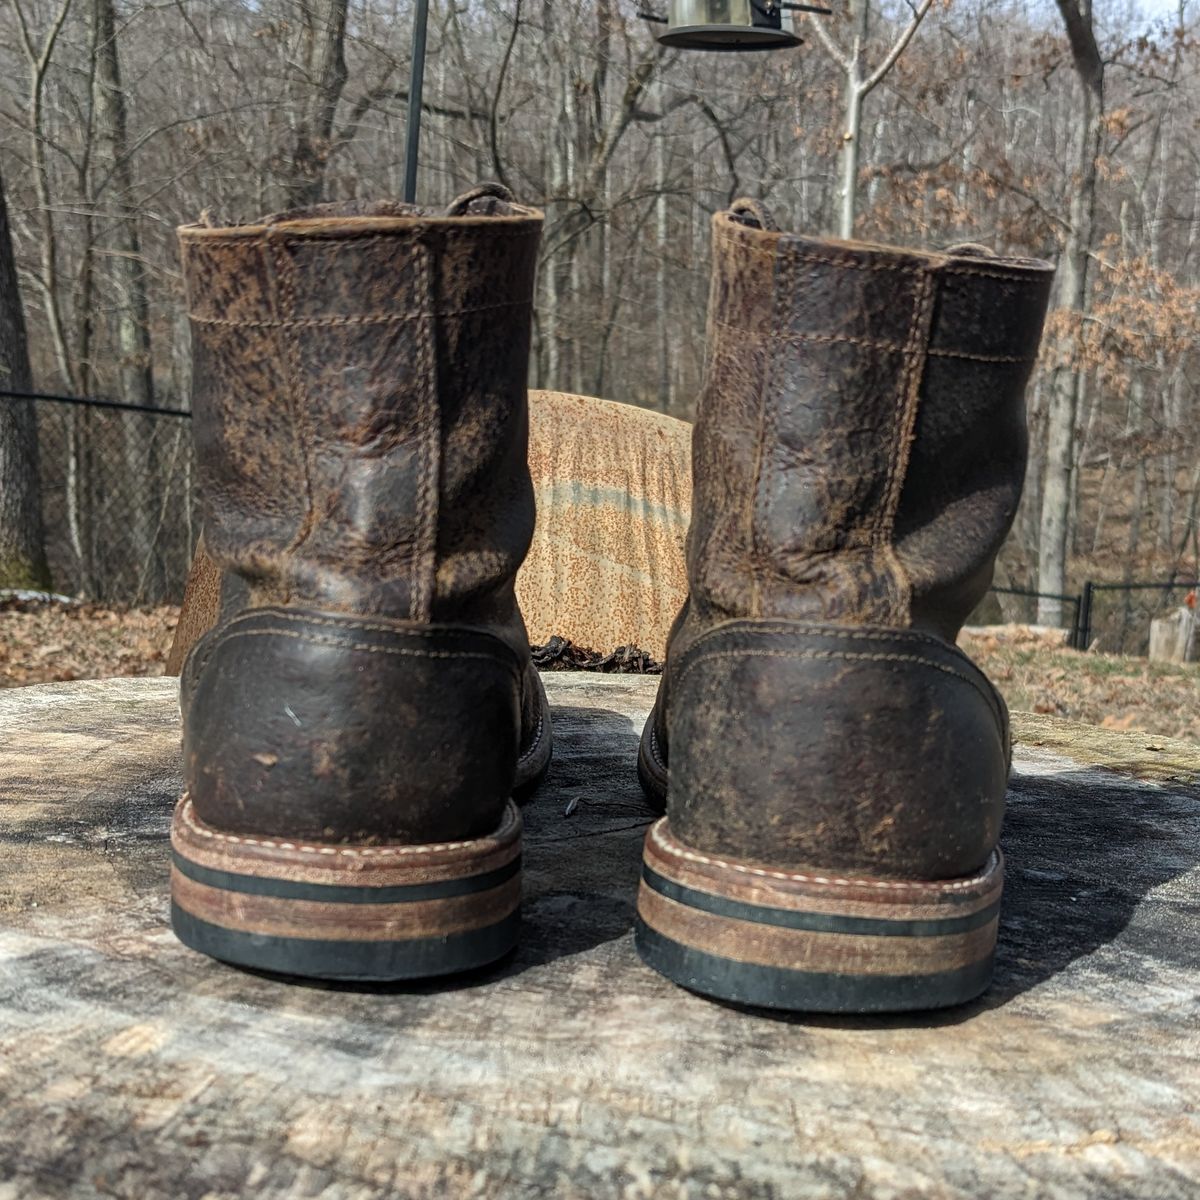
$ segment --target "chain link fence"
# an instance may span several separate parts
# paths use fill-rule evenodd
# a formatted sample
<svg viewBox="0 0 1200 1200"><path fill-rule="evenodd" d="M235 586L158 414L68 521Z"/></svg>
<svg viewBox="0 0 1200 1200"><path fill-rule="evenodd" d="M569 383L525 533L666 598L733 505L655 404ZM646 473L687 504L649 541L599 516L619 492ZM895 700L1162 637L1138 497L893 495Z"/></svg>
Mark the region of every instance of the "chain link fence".
<svg viewBox="0 0 1200 1200"><path fill-rule="evenodd" d="M41 395L26 397L35 408L39 441L40 487L47 553L55 591L100 603L138 605L180 602L200 529L193 487L194 465L189 412L166 409L146 409L105 401Z"/></svg>
<svg viewBox="0 0 1200 1200"><path fill-rule="evenodd" d="M1081 635L1083 648L1109 653L1144 656L1148 654L1151 620L1166 616L1187 603L1189 595L1200 591L1200 583L1194 579L1164 582L1134 581L1115 583L1087 581L1082 592Z"/></svg>

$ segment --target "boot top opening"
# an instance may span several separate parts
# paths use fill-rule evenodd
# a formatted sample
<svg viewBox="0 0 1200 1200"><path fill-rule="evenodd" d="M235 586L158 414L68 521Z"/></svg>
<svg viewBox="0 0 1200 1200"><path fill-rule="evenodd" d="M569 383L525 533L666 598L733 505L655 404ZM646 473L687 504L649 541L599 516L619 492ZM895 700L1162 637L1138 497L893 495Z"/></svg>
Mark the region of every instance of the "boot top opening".
<svg viewBox="0 0 1200 1200"><path fill-rule="evenodd" d="M483 184L462 194L443 209L424 207L395 200L349 200L317 204L273 213L245 222L217 220L206 211L197 222L181 226L177 232L182 238L255 238L272 232L314 237L399 232L433 225L451 229L498 225L540 225L544 217L540 210L517 203L506 189L498 185Z"/></svg>
<svg viewBox="0 0 1200 1200"><path fill-rule="evenodd" d="M718 212L713 217L714 234L729 241L781 255L798 254L852 264L859 261L901 260L908 264L934 269L941 267L959 266L966 271L1001 272L1014 278L1043 279L1054 272L1051 263L1032 257L998 255L977 244L963 244L945 249L911 248L860 240L814 237L767 227L765 222L747 219L747 214L735 205L734 209Z"/></svg>

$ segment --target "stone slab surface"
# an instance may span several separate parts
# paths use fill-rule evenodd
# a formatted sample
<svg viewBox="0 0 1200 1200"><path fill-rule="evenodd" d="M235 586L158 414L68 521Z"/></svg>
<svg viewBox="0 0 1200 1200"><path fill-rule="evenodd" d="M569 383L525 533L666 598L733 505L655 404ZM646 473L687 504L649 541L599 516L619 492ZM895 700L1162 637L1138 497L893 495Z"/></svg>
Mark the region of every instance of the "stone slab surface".
<svg viewBox="0 0 1200 1200"><path fill-rule="evenodd" d="M557 743L552 776L527 809L526 902L522 948L497 970L456 982L369 990L298 985L222 967L181 948L167 928L167 828L179 781L175 680L117 680L0 691L0 1200L51 1197L698 1197L1197 1197L1200 1187L1200 794L1185 747L1173 763L1161 740L1091 730L1085 738L1042 718L1018 753L1004 843L1009 865L997 983L984 1001L944 1015L883 1019L781 1018L724 1007L680 991L639 964L630 935L641 838L649 820L633 770L637 731L654 695L652 678L548 675Z"/></svg>

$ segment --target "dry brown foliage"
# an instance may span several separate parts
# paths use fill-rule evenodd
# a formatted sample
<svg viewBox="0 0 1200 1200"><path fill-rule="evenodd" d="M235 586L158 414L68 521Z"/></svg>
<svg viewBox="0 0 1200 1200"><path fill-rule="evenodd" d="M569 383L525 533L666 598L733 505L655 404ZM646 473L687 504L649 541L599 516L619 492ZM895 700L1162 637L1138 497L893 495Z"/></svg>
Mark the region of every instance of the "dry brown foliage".
<svg viewBox="0 0 1200 1200"><path fill-rule="evenodd" d="M1133 730L1200 741L1200 664L1180 666L1106 654L1083 654L1052 644L1043 633L999 629L963 635L961 644L997 684L1012 709L1055 715L1112 729ZM89 605L10 603L0 606L0 687L111 676L160 676L179 613L176 607L118 610ZM548 668L651 671L657 666L628 648L602 657L562 643L542 650Z"/></svg>

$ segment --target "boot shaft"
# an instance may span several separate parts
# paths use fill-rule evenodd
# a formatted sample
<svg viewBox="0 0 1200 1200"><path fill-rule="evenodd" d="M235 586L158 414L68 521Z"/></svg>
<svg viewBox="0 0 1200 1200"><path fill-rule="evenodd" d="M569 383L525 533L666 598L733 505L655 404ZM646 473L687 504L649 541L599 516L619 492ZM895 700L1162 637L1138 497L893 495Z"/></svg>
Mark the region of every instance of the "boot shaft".
<svg viewBox="0 0 1200 1200"><path fill-rule="evenodd" d="M714 217L714 261L709 313L706 385L698 406L694 445L695 494L688 557L693 605L714 619L767 617L923 629L951 639L989 584L994 557L1014 518L1025 469L1026 443L1023 391L1035 357L1053 271L1039 261L918 252L854 243L821 241L773 231L746 206Z"/></svg>
<svg viewBox="0 0 1200 1200"><path fill-rule="evenodd" d="M207 543L217 564L249 580L252 605L297 604L413 620L489 621L498 606L510 609L512 580L533 535L534 509L526 458L526 395L532 296L542 214L480 191L463 196L442 216L399 204L317 206L230 228L187 227L179 232L193 334L195 427Z"/></svg>

